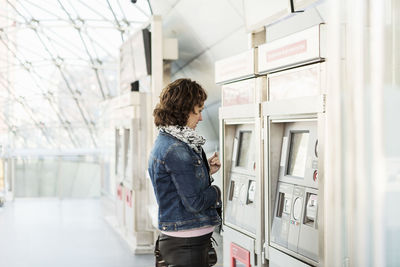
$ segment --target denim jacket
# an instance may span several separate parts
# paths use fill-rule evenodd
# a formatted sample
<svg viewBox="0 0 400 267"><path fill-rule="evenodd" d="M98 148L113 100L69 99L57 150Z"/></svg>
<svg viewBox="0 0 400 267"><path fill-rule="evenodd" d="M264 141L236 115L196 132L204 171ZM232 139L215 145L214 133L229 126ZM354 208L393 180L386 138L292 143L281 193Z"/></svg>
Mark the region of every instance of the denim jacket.
<svg viewBox="0 0 400 267"><path fill-rule="evenodd" d="M159 208L158 215L158 226L161 231L173 231L186 230L210 226L216 226L221 223L221 219L217 213L216 208L221 206L220 195L220 191L218 187L211 184L207 163L204 159L185 143L177 139L168 133L160 132L156 140L149 159L149 167L148 169Z"/></svg>

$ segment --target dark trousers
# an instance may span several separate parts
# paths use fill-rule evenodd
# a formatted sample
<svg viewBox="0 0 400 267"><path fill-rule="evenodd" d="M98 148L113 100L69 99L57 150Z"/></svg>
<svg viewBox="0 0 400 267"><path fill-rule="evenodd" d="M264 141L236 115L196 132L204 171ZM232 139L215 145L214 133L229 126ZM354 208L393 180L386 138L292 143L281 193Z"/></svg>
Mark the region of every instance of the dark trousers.
<svg viewBox="0 0 400 267"><path fill-rule="evenodd" d="M156 262L157 258L162 261L162 265L157 265L155 266L186 267L209 267L208 258L208 252L210 248L211 244L211 239L212 233L210 233L202 236L185 238L168 236L169 235L160 234L158 241L159 249L159 256L156 252ZM156 248L157 251L157 245Z"/></svg>

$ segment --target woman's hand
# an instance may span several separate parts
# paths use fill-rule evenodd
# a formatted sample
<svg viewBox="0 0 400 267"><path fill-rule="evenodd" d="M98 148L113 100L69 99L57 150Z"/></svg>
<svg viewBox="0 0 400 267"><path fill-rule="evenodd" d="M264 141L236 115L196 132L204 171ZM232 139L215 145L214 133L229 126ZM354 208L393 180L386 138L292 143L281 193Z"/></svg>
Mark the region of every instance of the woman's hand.
<svg viewBox="0 0 400 267"><path fill-rule="evenodd" d="M208 160L208 161L210 168L210 175L212 175L218 171L220 169L221 165L220 161L218 157L218 152L214 152L214 153Z"/></svg>

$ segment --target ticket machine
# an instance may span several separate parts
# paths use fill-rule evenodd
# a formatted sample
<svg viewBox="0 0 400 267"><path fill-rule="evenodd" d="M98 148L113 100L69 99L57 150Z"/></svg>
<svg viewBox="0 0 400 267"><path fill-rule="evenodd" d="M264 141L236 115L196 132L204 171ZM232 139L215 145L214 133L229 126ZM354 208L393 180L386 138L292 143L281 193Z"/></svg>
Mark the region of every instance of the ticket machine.
<svg viewBox="0 0 400 267"><path fill-rule="evenodd" d="M323 248L323 207L321 203L323 198L323 156L325 113L325 70L323 40L324 25L318 25L302 32L262 45L259 49L259 71L267 75L267 82L269 101L262 103L264 125L265 155L264 159L266 168L264 173L265 189L265 214L269 214L265 222L265 232L269 234L264 245L269 262L269 266L316 266L320 263L320 259Z"/></svg>
<svg viewBox="0 0 400 267"><path fill-rule="evenodd" d="M232 156L229 157L231 164L230 169L227 174L228 181L227 194L227 201L225 207L225 220L226 224L235 227L241 228L242 230L254 235L256 232L256 224L248 218L255 218L257 212L255 203L256 201L255 196L257 184L256 181L256 171L257 167L255 158L256 140L255 125L251 122L236 125L226 126L226 133L230 140L228 141L233 141L232 148L233 146Z"/></svg>
<svg viewBox="0 0 400 267"><path fill-rule="evenodd" d="M114 172L116 183L116 191L117 195L116 200L116 205L117 221L119 226L123 229L125 228L125 207L124 203L125 199L124 193L125 191L123 185L123 143L123 128L115 127L114 129L115 133L114 138L115 143L114 144Z"/></svg>
<svg viewBox="0 0 400 267"><path fill-rule="evenodd" d="M271 136L271 142L281 143L280 159L279 166L273 166L279 169L272 220L271 243L275 244L312 260L318 263L318 225L317 221L318 203L318 153L317 118L311 118L304 119L300 119L296 121L276 122L273 118L270 122L270 127L275 128L271 132L281 131L282 135Z"/></svg>
<svg viewBox="0 0 400 267"><path fill-rule="evenodd" d="M112 121L115 132L114 167L112 178L115 182L117 195L116 200L118 224L115 228L127 242L135 253L154 253L154 214L158 212L153 209L149 213L149 206L154 207L154 192L147 174L148 158L153 142L155 132L152 115L153 107L152 102L156 103L164 82L169 82L171 61L178 59L178 44L177 39L164 39L162 33L162 21L160 16L153 16L146 27L135 32L120 46L119 85L119 95L107 102L111 104L113 116Z"/></svg>
<svg viewBox="0 0 400 267"><path fill-rule="evenodd" d="M135 215L133 198L134 194L134 190L133 185L134 181L133 176L133 151L137 145L134 141L137 134L134 130L137 119L128 119L124 128L123 129L123 172L124 180L123 184L124 188L124 193L123 191L124 199L125 219L124 224L126 231L127 236L132 236L134 233L135 220L134 219Z"/></svg>
<svg viewBox="0 0 400 267"><path fill-rule="evenodd" d="M4 205L6 197L6 184L5 167L5 162L1 157L0 159L0 208ZM0 144L0 156L2 153L2 148Z"/></svg>
<svg viewBox="0 0 400 267"><path fill-rule="evenodd" d="M122 193L124 205L124 217L125 237L136 253L149 253L152 249L154 231L152 228L150 219L147 215L146 209L148 202L148 185L146 182L146 169L147 157L151 141L148 135L151 121L148 112L145 112L151 103L150 94L145 92L130 92L121 96L120 103L120 111L124 120L120 122L122 131L121 139L122 157L123 192Z"/></svg>
<svg viewBox="0 0 400 267"><path fill-rule="evenodd" d="M222 84L222 106L219 111L221 155L223 170L223 218L224 230L223 234L224 260L224 266L262 266L260 258L262 239L262 187L261 174L263 169L261 163L262 150L260 104L265 98L265 89L265 78L255 79L255 67L254 60L257 52L256 48L244 53L216 62L216 82Z"/></svg>

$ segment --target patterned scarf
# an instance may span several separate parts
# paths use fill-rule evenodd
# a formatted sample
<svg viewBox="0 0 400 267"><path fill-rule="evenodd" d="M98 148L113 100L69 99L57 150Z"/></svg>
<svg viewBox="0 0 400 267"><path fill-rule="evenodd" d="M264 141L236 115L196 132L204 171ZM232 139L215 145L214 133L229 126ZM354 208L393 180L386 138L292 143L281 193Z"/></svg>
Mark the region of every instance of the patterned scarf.
<svg viewBox="0 0 400 267"><path fill-rule="evenodd" d="M161 126L157 128L161 131L165 132L186 143L194 150L199 154L201 155L202 151L202 147L205 143L206 142L205 138L199 135L192 129L186 126L173 126L169 125L171 126Z"/></svg>

